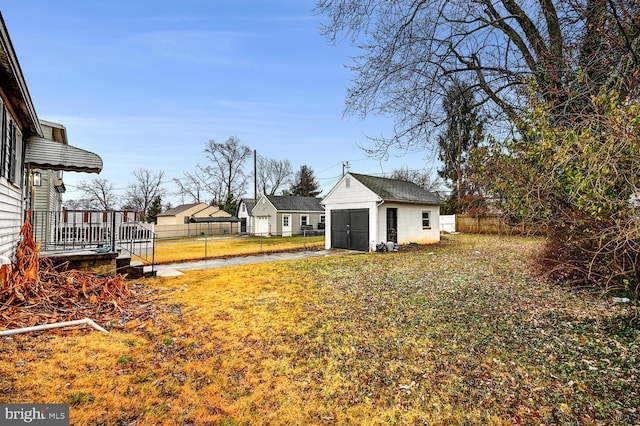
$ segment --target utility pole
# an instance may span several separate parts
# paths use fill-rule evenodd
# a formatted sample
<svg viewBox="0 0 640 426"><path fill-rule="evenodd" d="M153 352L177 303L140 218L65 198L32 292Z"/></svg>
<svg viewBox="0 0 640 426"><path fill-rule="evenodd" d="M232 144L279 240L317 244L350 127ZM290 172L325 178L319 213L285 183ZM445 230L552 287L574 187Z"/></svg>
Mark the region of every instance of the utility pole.
<svg viewBox="0 0 640 426"><path fill-rule="evenodd" d="M257 150L254 149L254 203L257 203Z"/></svg>
<svg viewBox="0 0 640 426"><path fill-rule="evenodd" d="M347 162L343 162L342 167L342 176L346 175L345 174L345 167L348 173L350 166L350 165L348 161Z"/></svg>

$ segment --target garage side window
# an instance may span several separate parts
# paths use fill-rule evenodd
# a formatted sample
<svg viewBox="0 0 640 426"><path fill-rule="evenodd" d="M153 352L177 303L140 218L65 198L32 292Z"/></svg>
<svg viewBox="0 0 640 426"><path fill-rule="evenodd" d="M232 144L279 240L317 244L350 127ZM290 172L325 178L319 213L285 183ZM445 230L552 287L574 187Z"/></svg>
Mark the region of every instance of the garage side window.
<svg viewBox="0 0 640 426"><path fill-rule="evenodd" d="M308 225L309 219L308 215L301 215L301 225L304 226Z"/></svg>
<svg viewBox="0 0 640 426"><path fill-rule="evenodd" d="M430 223L430 212L428 211L422 211L422 228L425 229L429 229L431 228Z"/></svg>

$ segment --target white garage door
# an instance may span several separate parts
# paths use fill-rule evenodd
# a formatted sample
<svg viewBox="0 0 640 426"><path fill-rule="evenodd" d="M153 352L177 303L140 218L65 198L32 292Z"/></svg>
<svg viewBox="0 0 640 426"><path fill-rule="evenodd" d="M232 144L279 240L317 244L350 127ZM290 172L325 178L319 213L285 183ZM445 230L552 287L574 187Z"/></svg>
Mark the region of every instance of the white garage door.
<svg viewBox="0 0 640 426"><path fill-rule="evenodd" d="M257 235L261 235L266 236L269 232L269 217L267 216L257 216L256 219L256 229L255 234Z"/></svg>

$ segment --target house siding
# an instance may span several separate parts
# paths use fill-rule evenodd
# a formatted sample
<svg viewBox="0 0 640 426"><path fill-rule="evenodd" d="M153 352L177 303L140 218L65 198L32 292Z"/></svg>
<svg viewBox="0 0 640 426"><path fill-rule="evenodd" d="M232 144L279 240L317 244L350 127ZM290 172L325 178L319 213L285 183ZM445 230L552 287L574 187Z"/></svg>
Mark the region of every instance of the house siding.
<svg viewBox="0 0 640 426"><path fill-rule="evenodd" d="M274 207L267 199L263 197L258 202L252 211L252 216L261 222L259 227L256 222L256 232L263 234L267 233L276 234L281 233L281 224L278 223L278 219L281 220ZM266 230L263 228L265 219L267 221L268 225Z"/></svg>
<svg viewBox="0 0 640 426"><path fill-rule="evenodd" d="M20 230L23 221L22 202L22 192L20 188L9 182L4 178L0 178L0 255L12 257L19 241L20 235Z"/></svg>
<svg viewBox="0 0 640 426"><path fill-rule="evenodd" d="M386 208L398 208L398 219L397 238L399 244L415 243L424 244L430 244L440 242L439 211L439 206L435 205L431 205L396 203L384 203L378 209L378 227L377 241L382 242L386 241L387 235ZM422 212L427 211L430 213L430 229L422 229Z"/></svg>
<svg viewBox="0 0 640 426"><path fill-rule="evenodd" d="M304 214L308 216L308 224L312 225L314 230L318 230L318 225L321 216L325 215L324 211L318 212L312 211L284 210L278 211L270 201L264 196L258 202L251 212L255 222L255 232L261 234L269 233L279 236L283 234L283 215L291 215L291 235L302 235L301 218ZM268 229L263 229L264 221L268 221Z"/></svg>
<svg viewBox="0 0 640 426"><path fill-rule="evenodd" d="M23 183L25 174L22 156L23 146L24 143L20 129L16 128L16 158L15 169L12 182L4 176L0 176L0 255L12 257L20 239L20 230L22 226L24 218L24 206L23 201L25 194L23 194ZM6 112L7 124L9 120L16 121L9 113L8 108Z"/></svg>
<svg viewBox="0 0 640 426"><path fill-rule="evenodd" d="M57 211L61 209L61 195L54 189L54 185L58 172L47 170L38 170L41 174L41 186L34 191L33 196L34 200L33 201L32 210L45 211Z"/></svg>
<svg viewBox="0 0 640 426"><path fill-rule="evenodd" d="M251 215L247 205L243 200L239 207L237 217L240 219L246 219L246 228L245 232L251 235L254 231L253 224L253 218Z"/></svg>

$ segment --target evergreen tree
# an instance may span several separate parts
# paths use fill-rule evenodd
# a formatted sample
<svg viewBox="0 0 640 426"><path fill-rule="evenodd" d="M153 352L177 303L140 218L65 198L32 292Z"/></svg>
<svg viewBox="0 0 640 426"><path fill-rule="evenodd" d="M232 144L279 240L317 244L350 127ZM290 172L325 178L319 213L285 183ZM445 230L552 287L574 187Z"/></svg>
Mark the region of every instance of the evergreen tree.
<svg viewBox="0 0 640 426"><path fill-rule="evenodd" d="M478 146L483 137L483 124L475 107L474 95L469 86L461 82L456 82L447 89L446 101L443 105L447 118L447 124L445 129L438 137L439 158L442 162L442 167L438 172L441 177L451 184L452 191L448 206L457 213L464 213L470 206L465 206L473 199L476 208L478 194L474 194L476 189L472 182L470 169L467 165L470 151Z"/></svg>
<svg viewBox="0 0 640 426"><path fill-rule="evenodd" d="M236 211L237 207L237 201L232 193L231 193L227 195L227 196L224 203L222 203L218 204L218 207L222 210L232 215L234 215Z"/></svg>
<svg viewBox="0 0 640 426"><path fill-rule="evenodd" d="M316 181L313 170L306 165L302 165L300 169L296 174L296 176L290 190L290 194L296 196L316 197L322 192L319 187L319 183Z"/></svg>
<svg viewBox="0 0 640 426"><path fill-rule="evenodd" d="M146 218L145 220L149 223L156 223L157 217L162 211L162 200L160 196L156 196L149 207Z"/></svg>

